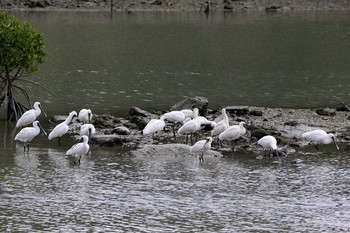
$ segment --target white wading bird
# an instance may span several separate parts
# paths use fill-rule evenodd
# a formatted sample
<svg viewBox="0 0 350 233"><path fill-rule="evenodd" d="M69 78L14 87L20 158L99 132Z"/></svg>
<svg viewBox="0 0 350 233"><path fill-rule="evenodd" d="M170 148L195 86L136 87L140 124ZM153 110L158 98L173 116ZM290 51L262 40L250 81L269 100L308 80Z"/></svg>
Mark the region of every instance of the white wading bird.
<svg viewBox="0 0 350 233"><path fill-rule="evenodd" d="M81 139L83 140L83 141L72 146L66 153L66 155L69 155L74 157L74 163L78 162L79 165L80 163L80 161L83 156L89 152L90 147L88 144L88 140L89 140L87 136L85 135L83 135Z"/></svg>
<svg viewBox="0 0 350 233"><path fill-rule="evenodd" d="M83 123L90 123L91 120L93 115L92 114L91 110L89 109L81 109L79 112L78 116L78 120Z"/></svg>
<svg viewBox="0 0 350 233"><path fill-rule="evenodd" d="M45 112L43 110L40 103L35 101L33 109L28 110L25 112L23 114L19 119L16 124L16 126L17 128L23 126L33 123L36 119L41 113L42 110L45 116L47 116Z"/></svg>
<svg viewBox="0 0 350 233"><path fill-rule="evenodd" d="M233 148L232 142L237 139L241 136L245 134L246 133L246 129L244 127L245 122L240 122L239 125L237 125L229 126L226 130L219 134L219 144L222 144L224 140L230 141L231 143L231 148Z"/></svg>
<svg viewBox="0 0 350 233"><path fill-rule="evenodd" d="M319 129L311 131L307 132L306 132L302 134L302 138L304 138L310 141L309 145L310 144L314 144L314 145L316 148L318 152L319 150L318 144L331 144L333 141L338 151L339 149L339 148L336 142L336 137L334 134L330 133L327 134L325 131Z"/></svg>
<svg viewBox="0 0 350 233"><path fill-rule="evenodd" d="M179 111L173 111L163 114L164 120L166 120L173 123L172 125L173 135L176 141L175 126L178 122L179 123L183 124L185 119L185 114L183 112Z"/></svg>
<svg viewBox="0 0 350 233"><path fill-rule="evenodd" d="M278 158L280 161L280 158L277 149L277 142L276 138L270 135L267 135L258 140L258 144L262 146L263 148L271 151L273 156L275 153ZM264 156L267 157L267 154Z"/></svg>
<svg viewBox="0 0 350 233"><path fill-rule="evenodd" d="M69 129L69 123L72 122L75 117L77 117L77 115L76 111L71 111L73 112L70 112L68 117L61 123L56 126L50 133L48 137L49 141L50 140L54 138L58 137L58 144L60 147L60 139L63 135L67 133Z"/></svg>
<svg viewBox="0 0 350 233"><path fill-rule="evenodd" d="M226 109L224 107L222 110L222 115L223 119L216 124L211 132L211 136L213 137L217 136L221 133L225 131L229 126L229 121L228 117L226 113ZM219 148L220 146L220 139L219 141Z"/></svg>
<svg viewBox="0 0 350 233"><path fill-rule="evenodd" d="M18 140L19 141L24 142L24 151L26 151L26 147L28 152L29 150L29 145L33 138L40 134L41 129L43 131L46 136L47 134L40 124L39 121L34 121L33 123L33 127L26 127L22 129L21 130L15 137L14 140Z"/></svg>
<svg viewBox="0 0 350 233"><path fill-rule="evenodd" d="M80 128L80 136L86 135L86 137L87 135L89 139L89 143L91 140L91 136L95 134L96 130L93 124L83 124Z"/></svg>
<svg viewBox="0 0 350 233"><path fill-rule="evenodd" d="M188 117L187 119L188 119L179 129L177 134L186 135L186 139L185 144L189 143L188 142L188 135L190 135L191 141L192 146L193 144L193 134L197 134L197 133L201 128L201 124L199 120L195 118L191 120L190 121Z"/></svg>
<svg viewBox="0 0 350 233"><path fill-rule="evenodd" d="M152 134L153 139L154 138L154 134L159 132L163 130L165 126L165 123L163 115L162 117L161 115L160 119L153 119L149 122L148 123L143 130L142 133L144 135Z"/></svg>
<svg viewBox="0 0 350 233"><path fill-rule="evenodd" d="M192 146L190 148L190 153L200 153L199 158L200 162L203 162L204 160L204 153L205 153L210 150L213 139L212 137L207 137L205 140L201 140L197 142Z"/></svg>

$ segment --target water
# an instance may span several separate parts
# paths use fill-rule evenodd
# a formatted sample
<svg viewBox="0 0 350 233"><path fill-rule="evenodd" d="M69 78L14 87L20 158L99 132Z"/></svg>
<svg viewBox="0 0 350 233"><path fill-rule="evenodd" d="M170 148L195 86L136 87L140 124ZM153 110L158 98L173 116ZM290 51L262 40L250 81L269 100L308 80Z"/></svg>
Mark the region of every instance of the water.
<svg viewBox="0 0 350 233"><path fill-rule="evenodd" d="M49 55L33 78L56 92L57 98L31 87L29 92L35 100L40 100L48 115L63 114L88 106L95 112L110 112L122 115L133 105L149 109L165 109L186 96L201 95L209 97L211 107L233 104L291 107L328 106L348 99L349 29L347 12L264 14L259 13L219 15L209 18L197 14L171 13L116 15L111 19L109 14L52 12L28 13L20 12L17 16L28 21L44 34ZM78 167L64 154L74 142L73 136L64 137L60 148L55 141L49 141L41 135L33 140L30 153L23 153L22 144L13 142L15 132L5 131L4 122L0 121L0 192L0 232L239 232L349 232L348 214L350 209L349 194L349 155L342 149L335 152L334 145L324 146L321 155L311 155L300 149L283 164L277 164L270 161L256 159L256 155L243 151L228 153L223 157L205 157L205 162L200 164L197 157L189 154L174 156L128 156L126 148L93 148ZM48 122L42 122L46 130ZM302 162L293 164L299 158Z"/></svg>
<svg viewBox="0 0 350 233"><path fill-rule="evenodd" d="M341 101L349 102L350 86L347 81L349 77L350 49L349 36L350 32L348 12L331 12L296 12L269 14L263 12L223 14L217 14L210 17L196 13L151 13L115 14L112 18L108 12L61 12L15 13L20 19L28 21L44 36L48 55L33 78L56 93L57 97L30 86L29 91L34 100L40 100L49 114L66 114L72 110L88 107L99 113L109 112L125 116L131 106L136 106L150 110L155 109L165 110L186 97L198 95L208 97L211 109L227 105L250 105L257 106L302 108L313 107L333 107Z"/></svg>
<svg viewBox="0 0 350 233"><path fill-rule="evenodd" d="M343 152L335 152L333 147L324 147L325 151L318 156L302 153L293 155L283 164L278 164L268 161L255 159L255 155L242 152L230 153L223 157L205 157L205 162L200 164L197 157L189 154L174 156L129 156L122 148L93 148L92 152L83 159L80 166L76 166L64 153L73 141L67 139L61 148L39 137L33 143L30 153L24 155L22 145L13 146L9 149L1 149L0 162L0 196L2 203L0 210L0 232L7 232L195 232L199 231L210 232L337 232L349 230L348 214L350 206L348 189L350 172L349 155ZM291 160L302 159L302 163L292 164Z"/></svg>

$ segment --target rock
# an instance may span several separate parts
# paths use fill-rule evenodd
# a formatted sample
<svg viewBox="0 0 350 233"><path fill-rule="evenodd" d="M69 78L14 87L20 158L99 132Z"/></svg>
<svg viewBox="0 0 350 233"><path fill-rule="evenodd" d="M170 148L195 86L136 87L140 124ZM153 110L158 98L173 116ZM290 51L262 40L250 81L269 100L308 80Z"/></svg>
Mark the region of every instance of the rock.
<svg viewBox="0 0 350 233"><path fill-rule="evenodd" d="M96 144L102 147L108 147L119 146L127 144L133 145L137 144L141 141L141 137L137 135L123 136L125 135L94 135L94 136L91 140L93 144Z"/></svg>
<svg viewBox="0 0 350 233"><path fill-rule="evenodd" d="M250 111L249 112L249 107L247 106L227 106L226 109L226 111L230 113L230 114L234 114L239 116L244 115L248 115Z"/></svg>
<svg viewBox="0 0 350 233"><path fill-rule="evenodd" d="M111 134L125 135L129 135L130 134L130 130L126 127L124 126L120 126L115 128L111 131Z"/></svg>
<svg viewBox="0 0 350 233"><path fill-rule="evenodd" d="M186 155L193 156L196 154L191 154L190 151L190 147L189 145L181 144L164 144L160 145L146 145L139 149L128 152L130 155L135 156L155 156L153 155L162 156L173 156ZM218 157L222 157L222 154L218 152L213 150L210 150L204 154L204 158L207 157L211 156Z"/></svg>
<svg viewBox="0 0 350 233"><path fill-rule="evenodd" d="M199 114L202 116L207 116L208 112L208 99L204 97L197 96L195 97L190 97L183 100L176 104L171 107L170 111L186 109L190 109L197 108L199 109Z"/></svg>
<svg viewBox="0 0 350 233"><path fill-rule="evenodd" d="M263 129L254 129L256 130L252 130L251 133L251 137L254 137L258 139L262 138L264 136L269 135L273 135L274 133L272 131Z"/></svg>
<svg viewBox="0 0 350 233"><path fill-rule="evenodd" d="M152 114L148 112L137 107L134 107L134 106L130 108L129 111L129 116L135 116L150 117Z"/></svg>
<svg viewBox="0 0 350 233"><path fill-rule="evenodd" d="M251 109L250 111L250 115L253 116L262 116L263 114L264 113L260 110L255 109Z"/></svg>
<svg viewBox="0 0 350 233"><path fill-rule="evenodd" d="M141 130L143 130L147 124L147 121L143 118L139 116L135 116L135 115L130 118L130 123L132 123L136 124L138 129Z"/></svg>
<svg viewBox="0 0 350 233"><path fill-rule="evenodd" d="M322 109L317 109L316 112L318 115L327 116L335 116L336 114L334 110L327 108L320 108Z"/></svg>
<svg viewBox="0 0 350 233"><path fill-rule="evenodd" d="M350 111L350 108L344 103L338 103L340 104L336 107L336 111Z"/></svg>
<svg viewBox="0 0 350 233"><path fill-rule="evenodd" d="M154 0L154 1L149 4L151 5L162 5L162 1L160 0Z"/></svg>
<svg viewBox="0 0 350 233"><path fill-rule="evenodd" d="M50 5L51 4L47 1L32 0L30 1L25 3L24 5L30 8L45 8L45 7Z"/></svg>
<svg viewBox="0 0 350 233"><path fill-rule="evenodd" d="M293 120L286 122L285 121L284 125L295 126L296 126L300 123L296 122L298 121Z"/></svg>
<svg viewBox="0 0 350 233"><path fill-rule="evenodd" d="M92 122L92 123L95 127L96 128L104 129L106 128L111 129L115 127L115 125L120 123L120 119L117 118L117 117L110 115L97 115L95 114L93 119Z"/></svg>

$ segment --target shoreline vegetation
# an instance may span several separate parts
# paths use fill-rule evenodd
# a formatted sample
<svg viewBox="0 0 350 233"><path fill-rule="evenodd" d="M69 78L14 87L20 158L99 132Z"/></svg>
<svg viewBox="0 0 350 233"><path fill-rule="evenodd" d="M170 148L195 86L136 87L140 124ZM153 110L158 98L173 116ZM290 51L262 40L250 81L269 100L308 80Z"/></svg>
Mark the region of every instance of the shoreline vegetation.
<svg viewBox="0 0 350 233"><path fill-rule="evenodd" d="M207 13L224 12L251 11L267 11L271 12L284 11L288 11L333 10L350 10L350 1L328 0L210 0L212 1L204 0L15 0L2 0L0 3L0 9L13 10L47 11L64 10L89 11L108 11L125 12L129 13L141 11L175 11L179 12L202 11Z"/></svg>

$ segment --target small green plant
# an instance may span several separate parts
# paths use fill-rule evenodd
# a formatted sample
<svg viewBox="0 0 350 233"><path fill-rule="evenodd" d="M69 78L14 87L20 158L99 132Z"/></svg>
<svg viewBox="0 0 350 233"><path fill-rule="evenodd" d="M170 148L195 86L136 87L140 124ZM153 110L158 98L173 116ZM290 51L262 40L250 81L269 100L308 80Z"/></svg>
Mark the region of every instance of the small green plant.
<svg viewBox="0 0 350 233"><path fill-rule="evenodd" d="M33 81L28 79L28 75L38 70L38 65L43 62L43 58L46 54L44 50L44 43L43 36L36 31L32 26L27 23L20 24L18 20L15 16L10 16L5 10L0 13L0 94L0 107L4 102L7 121L8 120L17 120L27 108L25 105L15 98L14 94L19 93L30 107L30 98L26 90L20 86L17 85L17 81L25 81L40 86L45 89L47 89Z"/></svg>

